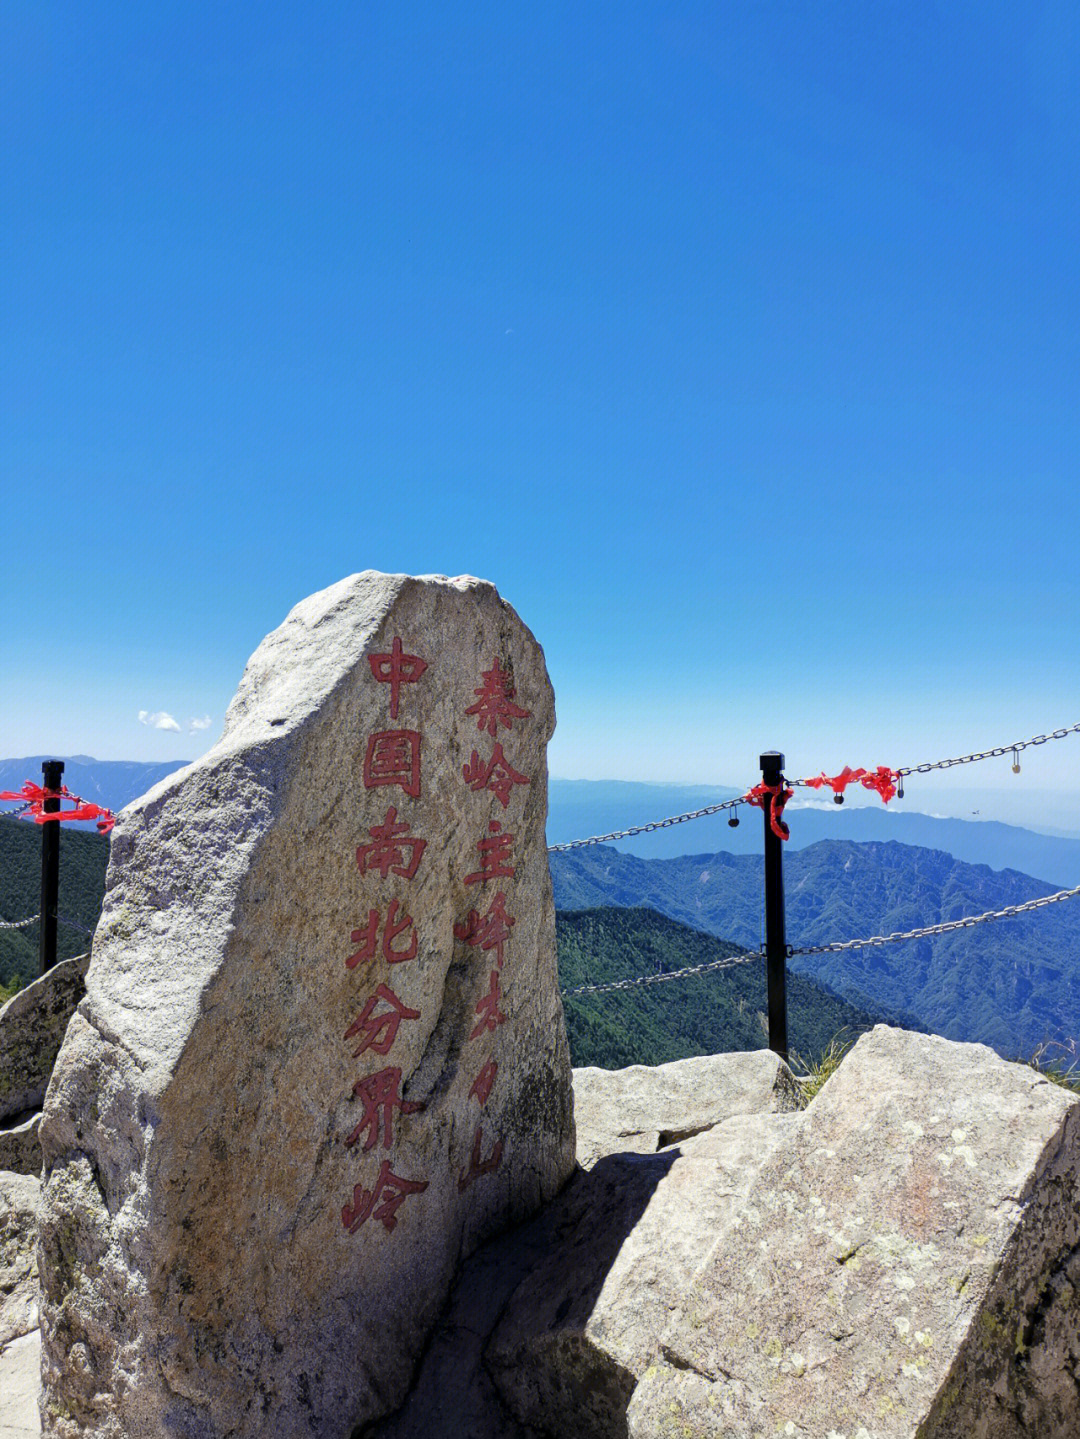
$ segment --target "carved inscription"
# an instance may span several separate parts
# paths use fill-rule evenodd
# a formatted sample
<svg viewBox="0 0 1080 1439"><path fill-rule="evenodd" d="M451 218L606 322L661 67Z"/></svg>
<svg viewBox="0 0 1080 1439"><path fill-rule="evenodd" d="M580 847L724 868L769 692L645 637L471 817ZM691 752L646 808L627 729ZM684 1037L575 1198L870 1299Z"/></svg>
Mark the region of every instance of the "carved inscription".
<svg viewBox="0 0 1080 1439"><path fill-rule="evenodd" d="M419 1113L425 1106L403 1098L401 1066L390 1064L355 1081L352 1092L360 1107L359 1119L343 1143L365 1154L378 1147L387 1150L393 1148L395 1118ZM411 823L390 804L381 820L368 828L369 841L356 847L356 864L361 875L377 875L382 881L404 886L416 877L428 840L412 832ZM382 959L388 966L414 962L419 952L419 935L402 894L389 896L385 909L370 907L365 922L350 933L353 944L359 946L344 962L350 970ZM362 773L364 789L398 787L408 799L421 797L421 731L401 728L375 731L366 737ZM369 1053L387 1058L395 1044L401 1025L421 1020L421 1011L406 1004L386 982L379 982L364 998L362 1006L344 1034L345 1041L360 1040L351 1057L356 1060ZM426 1191L430 1180L396 1175L389 1159L384 1159L370 1189L356 1182L351 1201L341 1209L341 1224L353 1235L372 1217L391 1234L398 1223L398 1211L409 1197ZM389 652L368 656L372 680L389 688L389 719L398 720L403 687L417 684L427 672L428 662L417 654L407 653L400 636L394 636Z"/></svg>
<svg viewBox="0 0 1080 1439"><path fill-rule="evenodd" d="M415 686L431 682L428 663L403 636L394 636L387 652L368 656L372 683L386 687L388 719L402 726L376 729L363 737L363 790L397 789L397 801L374 813L354 853L358 872L379 884L383 897L350 934L354 949L345 959L346 968L370 979L357 996L354 1017L344 1033L353 1061L385 1060L384 1065L354 1079L351 1091L360 1111L343 1143L369 1165L378 1153L393 1150L398 1128L425 1107L403 1093L403 1069L391 1059L403 1026L420 1022L421 1010L408 1004L384 976L384 967L416 963L421 953L420 935L408 903L409 889L424 862L430 836L414 833L408 802L422 797L425 759L422 728L408 728L407 714ZM512 663L495 654L458 712L491 740L487 752L473 747L460 776L476 807L475 866L459 882L476 887L477 903L452 925L455 940L484 961L465 1049L473 1079L467 1096L481 1112L468 1149L457 1158L456 1177L459 1193L498 1170L504 1153L504 1138L486 1131L484 1117L500 1068L491 1051L492 1037L508 1019L505 984L512 983L513 895L507 884L516 878L516 823L504 813L532 781L514 765L514 728L531 718L531 711L518 703ZM377 1173L357 1177L351 1200L341 1208L341 1225L353 1235L371 1218L393 1233L405 1202L428 1188L429 1177L396 1174L392 1155L383 1159ZM491 804L502 806L503 819L490 818Z"/></svg>

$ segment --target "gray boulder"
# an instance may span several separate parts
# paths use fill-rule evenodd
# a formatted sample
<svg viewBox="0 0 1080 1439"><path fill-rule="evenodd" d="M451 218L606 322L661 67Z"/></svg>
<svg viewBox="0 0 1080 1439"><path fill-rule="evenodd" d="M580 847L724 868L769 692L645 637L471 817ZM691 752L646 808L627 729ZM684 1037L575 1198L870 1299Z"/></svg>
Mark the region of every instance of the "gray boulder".
<svg viewBox="0 0 1080 1439"><path fill-rule="evenodd" d="M84 955L61 962L17 993L0 1008L0 1123L41 1108L54 1063L69 1022L85 991L85 976L91 955Z"/></svg>
<svg viewBox="0 0 1080 1439"><path fill-rule="evenodd" d="M663 1338L663 1358L644 1373L629 1405L629 1433L635 1439L672 1435L754 1439L784 1435L814 1439L1076 1439L1080 1425L1080 1101L1027 1068L1003 1062L990 1049L879 1027L864 1037L753 1179Z"/></svg>
<svg viewBox="0 0 1080 1439"><path fill-rule="evenodd" d="M40 1111L17 1122L0 1126L0 1170L26 1175L39 1176L42 1168L42 1154L39 1135Z"/></svg>
<svg viewBox="0 0 1080 1439"><path fill-rule="evenodd" d="M639 1378L658 1357L660 1341L711 1246L757 1170L800 1118L790 1114L741 1114L654 1155L619 1154L601 1160L555 1203L566 1211L559 1238L513 1294L486 1349L485 1363L509 1409L518 1419L549 1439L618 1439L626 1434L626 1409Z"/></svg>
<svg viewBox="0 0 1080 1439"><path fill-rule="evenodd" d="M378 1439L499 1439L589 1439L626 1434L626 1407L638 1378L658 1356L659 1342L681 1298L751 1176L799 1115L771 1111L794 1102L794 1080L775 1055L730 1054L615 1072L587 1069L574 1071L575 1103L585 1110L583 1155L593 1163L532 1221L483 1247L464 1267L408 1399L399 1412L372 1431ZM596 1155L603 1144L627 1138L642 1145L687 1129L693 1134L651 1154L631 1151Z"/></svg>
<svg viewBox="0 0 1080 1439"><path fill-rule="evenodd" d="M0 1439L36 1439L41 1432L38 1404L38 1396L40 1385L40 1332L35 1330L14 1340L0 1349Z"/></svg>
<svg viewBox="0 0 1080 1439"><path fill-rule="evenodd" d="M39 1300L36 1251L38 1214L41 1190L40 1181L34 1177L0 1171L0 1351L15 1340L37 1329Z"/></svg>
<svg viewBox="0 0 1080 1439"><path fill-rule="evenodd" d="M399 1405L463 1256L555 1195L575 1165L570 1072L556 970L553 907L545 843L547 743L554 725L553 698L539 645L490 584L468 578L386 576L367 571L301 603L252 656L215 749L124 811L117 826L86 994L58 1057L41 1124L45 1182L40 1226L45 1434L100 1439L343 1436Z"/></svg>
<svg viewBox="0 0 1080 1439"><path fill-rule="evenodd" d="M793 1111L801 1105L800 1088L785 1064L769 1049L695 1057L653 1066L636 1065L617 1070L588 1067L574 1069L573 1078L578 1163L586 1169L602 1156L614 1153L652 1153L709 1129L736 1114L758 1114Z"/></svg>

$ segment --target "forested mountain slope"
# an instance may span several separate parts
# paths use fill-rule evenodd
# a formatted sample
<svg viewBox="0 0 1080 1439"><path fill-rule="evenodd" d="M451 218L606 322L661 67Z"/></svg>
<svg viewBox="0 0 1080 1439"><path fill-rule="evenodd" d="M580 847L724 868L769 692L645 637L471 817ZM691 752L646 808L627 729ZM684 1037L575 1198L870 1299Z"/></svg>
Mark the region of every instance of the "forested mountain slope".
<svg viewBox="0 0 1080 1439"><path fill-rule="evenodd" d="M791 960L792 968L817 979L855 1004L913 1016L923 1026L948 1038L985 1041L1007 1056L1030 1055L1042 1041L1080 1041L1080 898L1024 916L924 940ZM915 928L1020 903L1052 892L1053 886L1017 872L965 864L943 852L895 843L824 842L784 855L788 942L797 947ZM680 921L748 947L757 947L761 936L762 860L723 853L646 861L603 846L551 856L556 902L560 909L607 905L649 906Z"/></svg>
<svg viewBox="0 0 1080 1439"><path fill-rule="evenodd" d="M619 1068L632 1063L653 1065L694 1055L764 1048L767 1042L765 964L761 959L713 973L610 993L569 998L564 1003L573 1065ZM740 952L737 946L678 923L647 908L602 908L556 914L560 984L564 988L603 983L705 963ZM839 1032L852 1039L886 1016L854 1007L803 976L788 975L788 1023L790 1048L805 1060L817 1058Z"/></svg>
<svg viewBox="0 0 1080 1439"><path fill-rule="evenodd" d="M58 913L92 931L101 910L109 842L99 834L74 832L61 825ZM37 825L8 817L0 817L0 921L18 921L38 912L40 901L41 869L41 830ZM23 929L0 929L0 985L8 989L17 977L24 985L39 974L39 930L36 924ZM58 958L63 959L87 951L90 943L89 935L59 924L58 929Z"/></svg>

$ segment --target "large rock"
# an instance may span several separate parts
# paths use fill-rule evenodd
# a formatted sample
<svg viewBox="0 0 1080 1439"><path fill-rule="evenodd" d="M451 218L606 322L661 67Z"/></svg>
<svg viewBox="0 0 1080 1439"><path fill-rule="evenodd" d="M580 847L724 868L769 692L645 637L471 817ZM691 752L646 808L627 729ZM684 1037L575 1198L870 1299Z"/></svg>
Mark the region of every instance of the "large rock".
<svg viewBox="0 0 1080 1439"><path fill-rule="evenodd" d="M38 1325L38 1272L36 1256L38 1212L41 1192L40 1182L34 1177L0 1171L0 1352L14 1340L35 1330Z"/></svg>
<svg viewBox="0 0 1080 1439"><path fill-rule="evenodd" d="M795 1082L774 1054L730 1054L621 1071L574 1070L575 1106L604 1121L583 1138L590 1156L601 1133L639 1139L689 1127L695 1134L648 1154L631 1151L601 1156L532 1221L486 1245L464 1266L404 1407L375 1429L371 1439L557 1439L626 1435L626 1406L637 1378L656 1357L660 1340L678 1303L752 1175L799 1116L771 1112L790 1104Z"/></svg>
<svg viewBox="0 0 1080 1439"><path fill-rule="evenodd" d="M716 1237L756 1171L800 1117L789 1114L741 1114L667 1150L652 1155L618 1154L601 1160L555 1203L567 1210L561 1238L515 1291L486 1349L486 1365L513 1415L549 1439L623 1439L627 1431L626 1409L638 1380L658 1355L660 1340Z"/></svg>
<svg viewBox="0 0 1080 1439"><path fill-rule="evenodd" d="M0 1126L0 1171L8 1171L20 1174L39 1176L42 1168L42 1154L39 1135L40 1111L17 1122Z"/></svg>
<svg viewBox="0 0 1080 1439"><path fill-rule="evenodd" d="M40 1332L35 1330L14 1340L0 1351L0 1439L36 1439L41 1433L38 1405L38 1393L40 1385Z"/></svg>
<svg viewBox="0 0 1080 1439"><path fill-rule="evenodd" d="M645 1371L629 1407L629 1433L635 1439L793 1435L811 1439L1076 1439L1080 1426L1080 1101L1029 1069L1005 1063L988 1049L879 1027L863 1038L754 1179L663 1340L664 1358Z"/></svg>
<svg viewBox="0 0 1080 1439"><path fill-rule="evenodd" d="M0 1123L41 1107L54 1063L70 1019L85 991L85 976L91 955L86 954L59 963L17 993L0 1008Z"/></svg>
<svg viewBox="0 0 1080 1439"><path fill-rule="evenodd" d="M599 1157L614 1153L651 1153L699 1133L734 1115L792 1111L802 1106L799 1087L786 1065L771 1050L764 1050L687 1058L653 1067L636 1065L617 1070L588 1067L574 1069L573 1077L578 1163L588 1169Z"/></svg>
<svg viewBox="0 0 1080 1439"><path fill-rule="evenodd" d="M46 1177L41 1219L44 1421L46 1435L134 1439L152 1436L343 1436L400 1403L461 1256L556 1193L574 1167L570 1072L556 975L552 897L545 848L546 746L555 717L540 647L488 583L366 574L352 577L297 606L250 660L218 746L120 816L85 999L67 1034L47 1097L41 1131Z"/></svg>

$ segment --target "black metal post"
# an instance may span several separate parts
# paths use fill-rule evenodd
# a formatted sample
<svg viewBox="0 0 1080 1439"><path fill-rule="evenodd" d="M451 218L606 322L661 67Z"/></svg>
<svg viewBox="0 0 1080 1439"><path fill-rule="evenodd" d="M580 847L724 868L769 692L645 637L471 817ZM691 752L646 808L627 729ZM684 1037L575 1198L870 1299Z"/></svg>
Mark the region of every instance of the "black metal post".
<svg viewBox="0 0 1080 1439"><path fill-rule="evenodd" d="M58 897L60 821L53 821L42 824L42 853L40 919L40 973L45 974L57 961L57 911ZM42 763L44 789L57 792L61 787L64 762L51 760ZM46 814L60 811L60 798L45 798L42 809Z"/></svg>
<svg viewBox="0 0 1080 1439"><path fill-rule="evenodd" d="M764 865L769 1047L786 1061L788 1056L786 989L786 963L787 953L782 862L782 842L772 829L770 799L766 796L763 803L764 821ZM764 784L771 786L781 785L785 758L783 754L774 751L761 754L760 763Z"/></svg>

